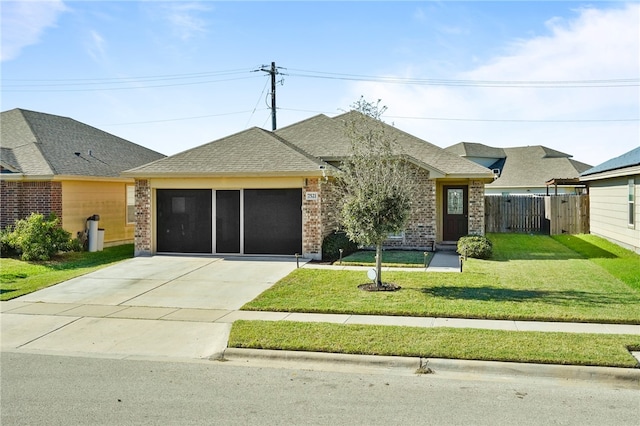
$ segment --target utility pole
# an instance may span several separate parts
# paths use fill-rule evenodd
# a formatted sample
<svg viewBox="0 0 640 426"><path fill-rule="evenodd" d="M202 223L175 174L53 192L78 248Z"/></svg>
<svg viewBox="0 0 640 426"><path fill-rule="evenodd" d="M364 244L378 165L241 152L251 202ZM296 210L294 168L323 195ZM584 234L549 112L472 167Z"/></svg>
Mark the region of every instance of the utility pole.
<svg viewBox="0 0 640 426"><path fill-rule="evenodd" d="M269 73L271 77L271 105L270 105L272 112L271 111L272 119L272 131L275 131L277 127L276 112L276 75L280 74L279 70L276 66L275 62L272 62L270 68L267 67L269 66L263 65L260 70Z"/></svg>

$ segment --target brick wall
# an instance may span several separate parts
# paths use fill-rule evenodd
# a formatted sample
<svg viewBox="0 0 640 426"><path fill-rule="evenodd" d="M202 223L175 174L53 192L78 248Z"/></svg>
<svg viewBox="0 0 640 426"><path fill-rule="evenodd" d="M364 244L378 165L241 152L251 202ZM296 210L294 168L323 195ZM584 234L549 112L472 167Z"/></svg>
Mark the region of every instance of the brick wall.
<svg viewBox="0 0 640 426"><path fill-rule="evenodd" d="M322 253L322 243L325 237L332 232L338 229L338 218L337 201L338 193L334 183L330 180L325 181L323 178L308 178L303 189L303 253L305 257L316 259L321 259ZM315 201L306 199L307 192L314 192L318 194L318 199Z"/></svg>
<svg viewBox="0 0 640 426"><path fill-rule="evenodd" d="M435 180L429 179L429 172L423 169L411 165L413 177L416 188L416 193L412 200L412 207L409 219L402 237L392 238L388 239L383 245L387 248L403 248L418 249L422 250L431 249L436 237L437 223L436 200L436 184Z"/></svg>
<svg viewBox="0 0 640 426"><path fill-rule="evenodd" d="M0 227L5 227L14 224L16 220L28 217L32 213L41 213L45 216L53 212L58 217L62 219L62 186L61 182L42 181L33 182L23 181L10 181L0 180Z"/></svg>
<svg viewBox="0 0 640 426"><path fill-rule="evenodd" d="M429 172L423 169L411 166L416 186L416 193L412 203L412 209L408 223L402 238L395 238L387 240L384 245L387 248L393 248L430 249L436 238L437 226L436 201L436 181L429 178ZM338 202L339 192L332 181L325 182L317 179L307 179L307 184L303 192L303 198L306 192L318 192L321 203L320 207L316 202L310 202L303 199L303 252L305 256L317 258L316 254L321 255L322 240L329 234L339 228L339 207ZM317 214L321 215L318 223Z"/></svg>
<svg viewBox="0 0 640 426"><path fill-rule="evenodd" d="M321 259L322 228L321 211L322 197L321 186L318 178L309 178L305 180L305 185L302 192L302 221L303 225L302 240L302 246L303 256L308 258ZM312 199L308 199L307 195L316 194L318 198Z"/></svg>
<svg viewBox="0 0 640 426"><path fill-rule="evenodd" d="M152 255L152 237L153 233L152 226L152 216L151 189L148 180L140 180L136 179L135 184L136 208L136 224L134 236L134 256Z"/></svg>
<svg viewBox="0 0 640 426"><path fill-rule="evenodd" d="M468 233L474 235L485 235L485 220L484 197L484 182L479 180L472 180L469 184L469 207L468 212L469 216L468 221Z"/></svg>

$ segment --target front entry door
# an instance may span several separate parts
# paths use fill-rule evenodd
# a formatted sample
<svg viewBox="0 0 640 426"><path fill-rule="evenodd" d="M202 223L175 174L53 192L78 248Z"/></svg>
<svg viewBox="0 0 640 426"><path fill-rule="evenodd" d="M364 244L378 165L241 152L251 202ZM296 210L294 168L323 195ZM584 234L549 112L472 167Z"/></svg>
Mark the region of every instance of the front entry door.
<svg viewBox="0 0 640 426"><path fill-rule="evenodd" d="M468 186L444 186L443 207L443 241L456 241L461 237L467 235L468 231Z"/></svg>

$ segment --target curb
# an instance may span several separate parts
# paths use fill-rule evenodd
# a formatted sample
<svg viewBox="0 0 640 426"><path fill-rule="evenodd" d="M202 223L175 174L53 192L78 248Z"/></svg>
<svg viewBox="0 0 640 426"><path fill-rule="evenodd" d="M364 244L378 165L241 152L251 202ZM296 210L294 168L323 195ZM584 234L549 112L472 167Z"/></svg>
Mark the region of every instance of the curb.
<svg viewBox="0 0 640 426"><path fill-rule="evenodd" d="M516 378L539 379L550 379L607 384L625 388L640 389L640 369L608 367L538 364L507 362L428 358L364 355L293 351L234 348L227 348L222 355L211 359L230 361L280 361L294 363L326 364L394 369L409 370L408 373L419 374L458 374Z"/></svg>

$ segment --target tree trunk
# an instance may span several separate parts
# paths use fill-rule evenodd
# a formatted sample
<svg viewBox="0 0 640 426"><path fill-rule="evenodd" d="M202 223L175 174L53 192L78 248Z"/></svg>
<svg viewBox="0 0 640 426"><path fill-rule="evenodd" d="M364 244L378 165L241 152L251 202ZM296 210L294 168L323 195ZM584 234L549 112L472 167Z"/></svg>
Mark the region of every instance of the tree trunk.
<svg viewBox="0 0 640 426"><path fill-rule="evenodd" d="M376 246L376 284L377 288L382 287L381 273L382 255L382 243L378 243Z"/></svg>

